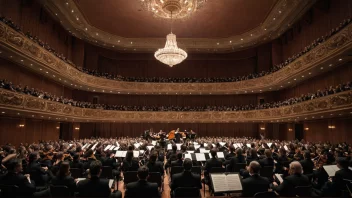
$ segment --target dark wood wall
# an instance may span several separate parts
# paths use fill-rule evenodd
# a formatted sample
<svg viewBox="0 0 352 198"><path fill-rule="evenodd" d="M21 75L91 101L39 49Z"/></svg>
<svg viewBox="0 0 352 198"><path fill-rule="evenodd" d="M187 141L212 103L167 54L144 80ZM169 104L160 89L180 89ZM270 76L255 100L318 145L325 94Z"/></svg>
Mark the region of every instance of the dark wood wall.
<svg viewBox="0 0 352 198"><path fill-rule="evenodd" d="M39 90L44 90L42 91L48 92L57 96L63 96L68 98L72 98L72 90L69 88L52 81L52 80L48 79L43 73L43 75L35 74L32 72L22 67L7 60L0 58L0 79L6 79L11 82L15 85L22 85L22 88L27 85L31 88L35 88Z"/></svg>
<svg viewBox="0 0 352 198"><path fill-rule="evenodd" d="M58 140L59 138L60 129L56 128L61 125L57 122L28 119L14 118L0 117L0 145L7 144L5 143L10 143L14 145L18 145L21 143L28 143L37 142L40 140ZM20 123L24 125L24 127L19 127Z"/></svg>

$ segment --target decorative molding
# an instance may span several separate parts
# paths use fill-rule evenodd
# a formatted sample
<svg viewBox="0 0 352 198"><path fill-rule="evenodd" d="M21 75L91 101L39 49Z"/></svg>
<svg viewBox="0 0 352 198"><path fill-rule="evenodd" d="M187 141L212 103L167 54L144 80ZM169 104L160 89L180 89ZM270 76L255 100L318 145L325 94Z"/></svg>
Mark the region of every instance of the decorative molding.
<svg viewBox="0 0 352 198"><path fill-rule="evenodd" d="M45 114L45 119L52 115L52 119L68 120L75 119L76 122L98 122L102 121L111 122L172 122L176 123L183 122L216 122L220 123L227 122L261 122L305 120L308 115L311 120L312 116L318 116L339 112L350 112L352 109L352 91L347 91L332 95L323 97L316 99L278 108L260 110L242 111L218 111L196 112L172 112L174 111L164 112L136 111L122 111L106 110L83 108L75 107L57 102L42 99L32 96L0 89L0 109L8 111L11 110L15 116L18 112L22 116L27 114L39 117Z"/></svg>
<svg viewBox="0 0 352 198"><path fill-rule="evenodd" d="M304 14L317 0L279 0L261 25L249 31L242 34L233 36L226 38L178 38L179 46L184 49L187 49L187 52L209 52L209 50L213 50L217 52L227 52L240 50L267 42L276 38L282 34ZM135 48L139 52L144 51L154 51L163 46L165 42L165 38L126 38L105 32L89 24L73 0L60 1L52 0L40 0L41 4L52 14L53 18L57 19L70 33L77 37L85 40L93 44L106 48L134 51ZM134 45L130 45L132 41ZM97 37L97 32L100 37ZM64 16L60 18L57 16Z"/></svg>
<svg viewBox="0 0 352 198"><path fill-rule="evenodd" d="M280 85L287 85L288 80L289 81L296 77L298 82L308 78L300 78L301 75L306 75L307 71L315 70L320 71L321 64L335 61L333 66L337 66L336 62L338 58L344 57L344 60L340 62L351 60L351 57L346 56L352 48L352 24L349 25L323 43L277 72L259 78L236 82L220 83L154 83L132 82L127 82L111 80L86 74L77 70L72 66L66 63L31 40L1 22L0 25L0 49L9 54L15 54L20 57L36 64L32 67L30 64L22 62L17 59L9 59L25 67L38 73L42 74L44 70L48 71L52 74L56 75L56 78L50 77L54 80L58 82L74 89L80 89L88 91L119 93L160 94L167 94L171 95L180 94L243 94L252 91L256 93L277 89L281 89ZM39 71L39 65L42 67L43 71ZM9 58L2 53L5 58ZM314 72L313 76L319 72Z"/></svg>

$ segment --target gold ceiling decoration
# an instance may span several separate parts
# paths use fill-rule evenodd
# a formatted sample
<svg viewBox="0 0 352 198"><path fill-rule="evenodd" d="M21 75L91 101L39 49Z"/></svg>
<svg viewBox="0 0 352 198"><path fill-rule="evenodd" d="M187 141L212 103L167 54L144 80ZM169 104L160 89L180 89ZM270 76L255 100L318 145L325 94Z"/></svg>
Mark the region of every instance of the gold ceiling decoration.
<svg viewBox="0 0 352 198"><path fill-rule="evenodd" d="M155 17L159 18L170 19L171 17L171 12L172 14L174 19L182 19L186 18L190 16L204 5L207 0L140 0L143 6L146 10L152 12Z"/></svg>

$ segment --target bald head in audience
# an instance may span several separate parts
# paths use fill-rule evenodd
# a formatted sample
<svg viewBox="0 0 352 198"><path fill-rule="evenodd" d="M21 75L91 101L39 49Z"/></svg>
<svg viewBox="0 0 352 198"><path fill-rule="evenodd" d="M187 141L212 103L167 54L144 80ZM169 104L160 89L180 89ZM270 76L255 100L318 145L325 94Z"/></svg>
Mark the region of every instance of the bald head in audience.
<svg viewBox="0 0 352 198"><path fill-rule="evenodd" d="M302 174L303 172L303 170L301 164L297 161L293 161L295 162L290 163L289 171L290 175L298 174Z"/></svg>

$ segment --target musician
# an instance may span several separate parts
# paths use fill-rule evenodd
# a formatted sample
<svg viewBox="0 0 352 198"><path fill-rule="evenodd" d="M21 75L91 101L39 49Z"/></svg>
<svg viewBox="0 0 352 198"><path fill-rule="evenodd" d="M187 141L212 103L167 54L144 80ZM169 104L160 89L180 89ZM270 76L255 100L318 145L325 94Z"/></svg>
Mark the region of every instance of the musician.
<svg viewBox="0 0 352 198"><path fill-rule="evenodd" d="M295 161L290 164L289 171L290 176L285 177L282 183L279 185L275 182L273 182L273 186L272 189L276 191L281 196L296 196L295 187L300 186L310 186L311 184L307 176L303 175L303 171L302 167L300 163L296 161Z"/></svg>
<svg viewBox="0 0 352 198"><path fill-rule="evenodd" d="M45 185L52 177L52 175L50 171L48 171L48 167L41 167L39 163L38 164L39 158L39 154L36 152L34 152L29 155L29 163L25 172L28 174L30 174L36 185Z"/></svg>
<svg viewBox="0 0 352 198"><path fill-rule="evenodd" d="M120 191L116 191L112 193L109 187L109 180L105 179L101 179L99 178L101 173L102 165L100 161L97 160L90 163L89 172L89 179L86 179L77 183L77 188L79 195L79 197L113 197L120 198L122 197L122 193Z"/></svg>
<svg viewBox="0 0 352 198"><path fill-rule="evenodd" d="M85 170L89 169L90 165L90 163L97 160L94 154L93 150L90 149L88 150L84 153L84 158L86 158L84 165L83 163L83 167Z"/></svg>
<svg viewBox="0 0 352 198"><path fill-rule="evenodd" d="M55 175L56 175L60 168L61 163L64 161L64 156L63 152L58 152L56 155L56 160L53 165L51 169L51 170L54 176Z"/></svg>
<svg viewBox="0 0 352 198"><path fill-rule="evenodd" d="M222 167L222 161L216 158L217 152L217 150L216 149L212 149L211 151L210 149L211 158L207 160L205 166L204 170L204 174L206 181L210 181L209 174L212 168L217 167Z"/></svg>
<svg viewBox="0 0 352 198"><path fill-rule="evenodd" d="M173 193L176 188L181 187L195 187L200 189L202 188L200 175L196 174L194 174L191 172L192 166L192 161L188 158L184 160L183 164L184 170L182 173L178 173L173 175L171 185L170 183L171 193Z"/></svg>
<svg viewBox="0 0 352 198"><path fill-rule="evenodd" d="M175 143L180 143L182 138L182 134L179 132L179 128L178 128L175 133Z"/></svg>
<svg viewBox="0 0 352 198"><path fill-rule="evenodd" d="M137 160L135 159L134 159L133 155L133 151L127 151L125 159L123 160L122 167L121 166L123 172L130 171L137 171L139 167L139 164Z"/></svg>
<svg viewBox="0 0 352 198"><path fill-rule="evenodd" d="M242 180L242 186L243 190L242 192L242 196L249 197L253 197L256 193L268 191L268 190L270 187L270 180L269 182L268 178L262 177L259 175L261 167L261 166L258 162L254 161L253 161L249 164L248 169L248 171L250 175L251 176L247 178Z"/></svg>
<svg viewBox="0 0 352 198"><path fill-rule="evenodd" d="M71 162L70 163L70 167L73 168L77 168L83 171L83 164L80 160L80 155L76 153L73 157L73 161Z"/></svg>
<svg viewBox="0 0 352 198"><path fill-rule="evenodd" d="M290 162L287 156L286 150L284 148L280 148L279 150L279 154L276 160L277 162L275 166L276 168L275 167L275 172L279 174L284 174L285 172L286 167L288 170L289 166L289 162Z"/></svg>
<svg viewBox="0 0 352 198"><path fill-rule="evenodd" d="M159 172L162 177L163 177L164 173L163 163L159 161L157 161L157 159L158 153L156 151L152 151L152 152L146 165L150 172Z"/></svg>
<svg viewBox="0 0 352 198"><path fill-rule="evenodd" d="M264 154L265 154L265 158L260 160L259 161L259 162L262 167L269 166L274 166L274 159L272 157L272 153L270 149L265 149Z"/></svg>
<svg viewBox="0 0 352 198"><path fill-rule="evenodd" d="M171 162L171 167L180 166L184 165L183 164L183 163L182 159L183 155L180 151L176 156L177 156L177 160Z"/></svg>
<svg viewBox="0 0 352 198"><path fill-rule="evenodd" d="M344 157L339 157L337 160L337 167L341 169L337 171L336 170L335 176L329 179L329 181L325 183L325 184L321 190L320 196L329 196L333 197L340 196L342 190L346 190L346 187L345 187L348 182L344 181L345 180L352 180L352 171L348 168L349 164L348 160Z"/></svg>
<svg viewBox="0 0 352 198"><path fill-rule="evenodd" d="M76 183L73 177L71 177L70 172L70 167L69 162L65 161L60 164L59 170L56 176L51 180L51 184L57 186L64 186L68 187L68 188L71 193L73 196L76 189Z"/></svg>
<svg viewBox="0 0 352 198"><path fill-rule="evenodd" d="M226 168L230 171L229 172L235 171L234 170L234 169L237 163L238 164L242 164L246 163L246 162L245 158L242 153L242 149L237 149L236 154L236 156L230 159L229 165L230 166Z"/></svg>
<svg viewBox="0 0 352 198"><path fill-rule="evenodd" d="M147 167L145 166L140 166L142 167L138 168L138 172L137 175L139 179L137 182L133 182L126 185L125 198L134 197L160 197L160 194L158 190L158 185L155 183L151 183L147 181L148 175L149 175L149 171Z"/></svg>
<svg viewBox="0 0 352 198"><path fill-rule="evenodd" d="M303 168L303 174L308 175L313 174L314 164L314 163L311 159L311 153L309 151L305 151L304 156L304 160L301 160L300 162Z"/></svg>
<svg viewBox="0 0 352 198"><path fill-rule="evenodd" d="M251 164L249 163L253 161L258 161L259 159L257 154L257 150L254 148L252 148L248 150L247 155L246 162L247 160L247 165Z"/></svg>
<svg viewBox="0 0 352 198"><path fill-rule="evenodd" d="M167 163L165 165L165 169L169 169L167 168L171 167L171 162L177 160L177 147L174 143L174 145L172 145L172 150L168 152L166 157L167 159Z"/></svg>

